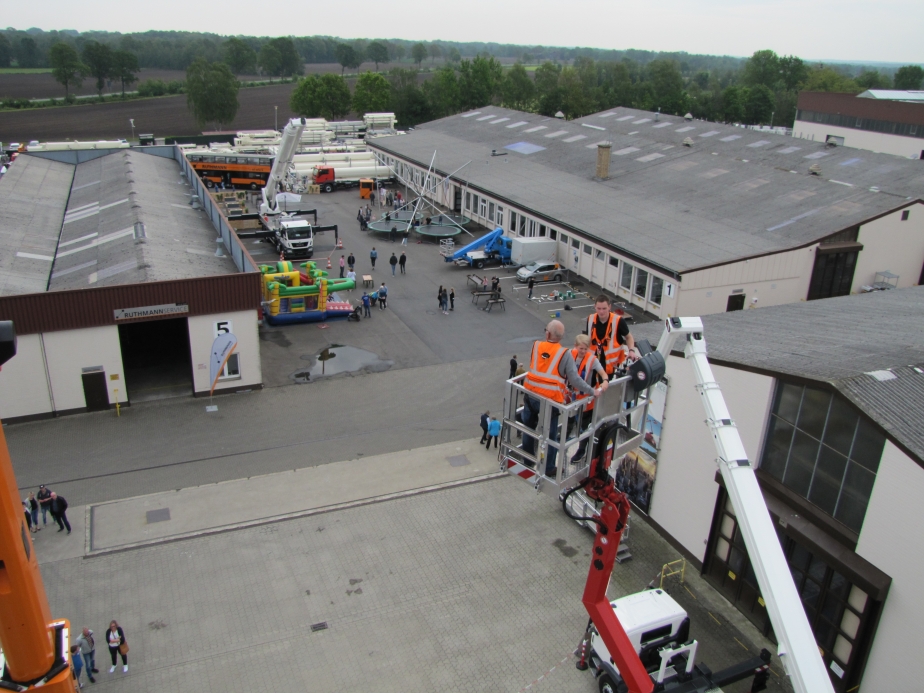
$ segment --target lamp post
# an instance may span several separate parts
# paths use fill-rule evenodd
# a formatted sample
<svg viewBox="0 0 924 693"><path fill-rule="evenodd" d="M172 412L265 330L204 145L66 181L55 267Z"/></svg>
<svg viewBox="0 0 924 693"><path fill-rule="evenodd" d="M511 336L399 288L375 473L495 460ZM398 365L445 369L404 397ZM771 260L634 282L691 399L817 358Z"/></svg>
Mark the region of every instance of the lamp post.
<svg viewBox="0 0 924 693"><path fill-rule="evenodd" d="M134 118L130 119L131 130L132 132L131 137L133 141L134 138L134 129L135 125L134 124Z"/></svg>
<svg viewBox="0 0 924 693"><path fill-rule="evenodd" d="M278 106L274 106L274 128L278 133Z"/></svg>

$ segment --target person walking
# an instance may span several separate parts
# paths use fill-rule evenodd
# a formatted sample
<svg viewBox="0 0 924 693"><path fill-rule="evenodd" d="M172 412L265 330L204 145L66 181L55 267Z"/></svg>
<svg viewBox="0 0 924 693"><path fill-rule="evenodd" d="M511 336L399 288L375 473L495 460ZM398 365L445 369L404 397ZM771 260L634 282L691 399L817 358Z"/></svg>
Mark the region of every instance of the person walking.
<svg viewBox="0 0 924 693"><path fill-rule="evenodd" d="M387 306L387 295L388 291L387 287L383 281L378 291L378 295L380 310L384 310Z"/></svg>
<svg viewBox="0 0 924 693"><path fill-rule="evenodd" d="M448 315L448 292L444 289L443 289L440 296L440 308L444 315Z"/></svg>
<svg viewBox="0 0 924 693"><path fill-rule="evenodd" d="M351 266L347 274L347 278L353 282L353 286L349 289L350 293L356 285L356 273Z"/></svg>
<svg viewBox="0 0 924 693"><path fill-rule="evenodd" d="M40 485L37 496L42 512L43 525L47 525L47 515L50 511L51 507L51 492L44 485Z"/></svg>
<svg viewBox="0 0 924 693"><path fill-rule="evenodd" d="M371 318L371 301L370 296L364 290L362 298L363 313L365 318Z"/></svg>
<svg viewBox="0 0 924 693"><path fill-rule="evenodd" d="M36 532L41 529L38 525L38 519L39 505L34 495L34 493L30 492L28 497L30 513L32 521L32 531Z"/></svg>
<svg viewBox="0 0 924 693"><path fill-rule="evenodd" d="M395 254L393 252L390 257L389 262L391 267L392 275L395 276L397 264L398 264L398 260Z"/></svg>
<svg viewBox="0 0 924 693"><path fill-rule="evenodd" d="M514 354L509 363L509 367L510 367L508 379L514 378L518 365L517 356Z"/></svg>
<svg viewBox="0 0 924 693"><path fill-rule="evenodd" d="M374 192L370 192L369 197L371 205L374 206L376 201L376 196Z"/></svg>
<svg viewBox="0 0 924 693"><path fill-rule="evenodd" d="M402 232L402 243L400 243L404 246L408 246L409 231L409 227L407 226L406 225Z"/></svg>
<svg viewBox="0 0 924 693"><path fill-rule="evenodd" d="M71 527L67 518L66 513L68 506L66 499L53 492L51 494L51 511L53 519L59 526L59 532L66 529L68 536L71 532Z"/></svg>
<svg viewBox="0 0 924 693"><path fill-rule="evenodd" d="M341 255L339 262L339 278L344 278L345 266L345 256Z"/></svg>
<svg viewBox="0 0 924 693"><path fill-rule="evenodd" d="M375 248L376 247L373 247L370 253L370 259L373 272L375 268L375 263L378 256L378 254Z"/></svg>
<svg viewBox="0 0 924 693"><path fill-rule="evenodd" d="M354 270L355 262L355 258L352 252L351 251L347 258L347 264L349 268L350 271Z"/></svg>
<svg viewBox="0 0 924 693"><path fill-rule="evenodd" d="M395 243L397 238L397 226L393 225L389 233L390 242Z"/></svg>
<svg viewBox="0 0 924 693"><path fill-rule="evenodd" d="M406 265L407 259L406 255L403 251L398 261L400 269L400 274L406 274Z"/></svg>
<svg viewBox="0 0 924 693"><path fill-rule="evenodd" d="M112 664L109 673L111 674L115 671L117 663L117 657L121 656L123 667L123 673L128 673L128 667L127 656L129 649L123 630L114 619L110 624L107 634L107 638Z"/></svg>
<svg viewBox="0 0 924 693"><path fill-rule="evenodd" d="M488 425L490 417L490 412L486 411L481 415L480 420L480 427L482 428L483 432L480 442L480 444L484 444L487 439L488 435Z"/></svg>
<svg viewBox="0 0 924 693"><path fill-rule="evenodd" d="M486 449L490 449L492 440L494 441L495 450L498 446L498 440L501 429L501 424L498 419L491 417L488 424L488 436L486 444Z"/></svg>
<svg viewBox="0 0 924 693"><path fill-rule="evenodd" d="M88 677L91 683L96 683L93 674L98 673L95 661L95 640L93 636L93 631L85 626L75 642L79 648L86 667Z"/></svg>
<svg viewBox="0 0 924 693"><path fill-rule="evenodd" d="M443 292L444 290L442 285L440 285L438 291L438 306L442 311L442 300Z"/></svg>
<svg viewBox="0 0 924 693"><path fill-rule="evenodd" d="M452 311L454 310L454 305L455 295L454 288L450 288L449 297L449 303L450 305L449 310Z"/></svg>
<svg viewBox="0 0 924 693"><path fill-rule="evenodd" d="M530 277L528 281L528 299L532 299L534 286L535 284L534 278Z"/></svg>

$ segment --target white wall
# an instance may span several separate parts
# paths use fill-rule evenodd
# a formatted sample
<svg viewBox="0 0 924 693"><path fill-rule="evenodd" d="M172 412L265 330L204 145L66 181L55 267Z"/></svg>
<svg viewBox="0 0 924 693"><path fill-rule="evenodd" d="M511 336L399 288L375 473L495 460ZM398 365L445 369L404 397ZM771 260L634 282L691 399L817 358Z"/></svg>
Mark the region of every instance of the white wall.
<svg viewBox="0 0 924 693"><path fill-rule="evenodd" d="M843 146L859 149L896 155L907 158L920 158L924 147L924 139L872 132L854 129L796 120L793 127L793 137L821 142L825 142L828 135L845 138Z"/></svg>
<svg viewBox="0 0 924 693"><path fill-rule="evenodd" d="M741 289L745 296L745 306L749 308L788 304L806 299L815 256L813 247L779 253L684 274L681 282L677 310L679 315L697 315L712 314L726 311L728 298L734 290ZM756 296L757 303L752 302Z"/></svg>
<svg viewBox="0 0 924 693"><path fill-rule="evenodd" d="M924 571L924 554L921 550L921 537L924 532L924 516L920 510L924 493L924 470L887 440L857 546L856 552L894 579L883 610L862 683L864 691L919 691L924 677L924 660L921 656L918 634L924 619L924 601L921 597L920 581Z"/></svg>
<svg viewBox="0 0 924 693"><path fill-rule="evenodd" d="M903 288L917 285L924 265L924 205L917 204L902 210L897 211L862 226L857 240L865 246L859 254L851 292L856 293L862 285L872 284L876 272L886 270L899 276L898 287ZM903 211L908 211L908 220L901 221Z"/></svg>
<svg viewBox="0 0 924 693"><path fill-rule="evenodd" d="M0 420L46 413L51 410L49 391L45 371L40 334L31 334L17 337L17 355L5 364L0 371Z"/></svg>
<svg viewBox="0 0 924 693"><path fill-rule="evenodd" d="M667 372L669 383L650 513L651 517L693 555L703 561L718 489L714 478L717 470L715 445L705 421L705 411L695 385L695 377L691 363L680 357L673 356L668 359ZM722 390L731 415L737 426L749 458L757 462L771 401L773 378L735 369L713 366L714 375Z"/></svg>
<svg viewBox="0 0 924 693"><path fill-rule="evenodd" d="M251 310L222 314L188 317L189 336L193 367L194 383L194 392L199 393L208 392L211 386L209 364L211 346L216 336L216 322L231 322L232 331L238 341L236 352L239 356L241 378L237 379L220 380L215 390L246 388L251 385L260 385L262 382L257 311Z"/></svg>
<svg viewBox="0 0 924 693"><path fill-rule="evenodd" d="M115 325L47 333L43 335L48 373L52 386L55 411L63 411L86 408L82 377L82 368L102 366L106 374L110 403L115 403L117 388L119 402L126 402L127 398L118 329Z"/></svg>

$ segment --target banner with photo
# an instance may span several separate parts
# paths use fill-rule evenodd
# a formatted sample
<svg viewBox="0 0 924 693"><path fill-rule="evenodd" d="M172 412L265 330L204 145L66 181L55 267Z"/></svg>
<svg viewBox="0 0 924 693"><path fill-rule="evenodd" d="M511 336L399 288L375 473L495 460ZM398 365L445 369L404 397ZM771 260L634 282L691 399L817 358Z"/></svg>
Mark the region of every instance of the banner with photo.
<svg viewBox="0 0 924 693"><path fill-rule="evenodd" d="M626 455L620 463L614 474L616 486L627 495L629 499L638 509L647 514L649 510L657 468L657 459L669 381L665 378L649 389L650 400L647 415L644 439L640 447Z"/></svg>

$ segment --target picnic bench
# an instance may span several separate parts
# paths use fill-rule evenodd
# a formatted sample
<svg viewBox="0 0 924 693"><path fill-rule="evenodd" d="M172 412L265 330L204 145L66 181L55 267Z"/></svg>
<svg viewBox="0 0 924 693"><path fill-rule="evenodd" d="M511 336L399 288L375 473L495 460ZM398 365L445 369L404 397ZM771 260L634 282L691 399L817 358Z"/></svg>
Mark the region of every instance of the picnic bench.
<svg viewBox="0 0 924 693"><path fill-rule="evenodd" d="M468 282L473 283L476 287L485 286L484 278L479 276L475 274L469 274L467 278L468 278Z"/></svg>
<svg viewBox="0 0 924 693"><path fill-rule="evenodd" d="M472 303L477 305L480 298L483 297L488 297L492 296L495 292L490 290L485 291L479 290L472 290Z"/></svg>
<svg viewBox="0 0 924 693"><path fill-rule="evenodd" d="M486 307L483 309L490 313L494 306L499 305L505 310L505 305L506 299L502 297L498 298L486 300Z"/></svg>
<svg viewBox="0 0 924 693"><path fill-rule="evenodd" d="M364 288L373 286L373 280L371 275L364 275L366 274L362 275L363 286Z"/></svg>

